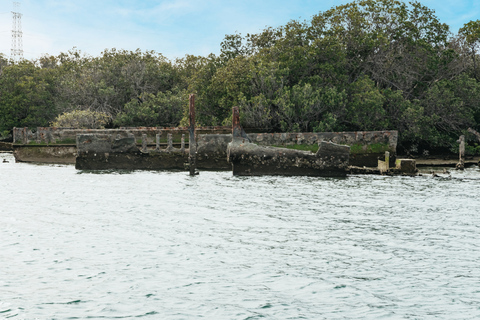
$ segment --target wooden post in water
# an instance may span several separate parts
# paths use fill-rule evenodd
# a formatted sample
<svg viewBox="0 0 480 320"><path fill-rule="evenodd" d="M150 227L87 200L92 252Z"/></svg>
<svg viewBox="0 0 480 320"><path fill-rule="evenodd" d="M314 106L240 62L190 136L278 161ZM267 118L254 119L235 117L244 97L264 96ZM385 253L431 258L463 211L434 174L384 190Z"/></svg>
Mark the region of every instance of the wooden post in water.
<svg viewBox="0 0 480 320"><path fill-rule="evenodd" d="M184 152L185 152L185 134L182 134L181 141L181 151Z"/></svg>
<svg viewBox="0 0 480 320"><path fill-rule="evenodd" d="M196 150L195 127L195 95L190 93L189 98L189 118L190 122L189 127L189 165L190 175L192 176L196 174L195 172L196 168Z"/></svg>

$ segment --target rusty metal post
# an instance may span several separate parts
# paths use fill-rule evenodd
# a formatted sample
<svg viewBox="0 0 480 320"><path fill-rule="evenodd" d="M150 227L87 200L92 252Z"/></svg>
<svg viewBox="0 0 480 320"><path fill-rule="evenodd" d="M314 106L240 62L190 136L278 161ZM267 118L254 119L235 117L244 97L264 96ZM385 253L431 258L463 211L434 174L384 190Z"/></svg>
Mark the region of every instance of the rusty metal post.
<svg viewBox="0 0 480 320"><path fill-rule="evenodd" d="M189 165L190 175L195 175L196 165L196 150L195 127L195 95L190 93L189 98L189 118L190 122L189 129Z"/></svg>
<svg viewBox="0 0 480 320"><path fill-rule="evenodd" d="M239 108L235 106L235 107L232 108L232 137L233 139L242 137L242 129L240 123Z"/></svg>

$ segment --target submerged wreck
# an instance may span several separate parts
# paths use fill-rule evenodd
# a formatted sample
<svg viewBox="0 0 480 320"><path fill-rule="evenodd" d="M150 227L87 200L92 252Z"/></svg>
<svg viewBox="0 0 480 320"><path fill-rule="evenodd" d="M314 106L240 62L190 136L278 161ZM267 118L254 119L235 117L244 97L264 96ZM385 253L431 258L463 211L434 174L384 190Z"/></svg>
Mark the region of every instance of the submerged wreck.
<svg viewBox="0 0 480 320"><path fill-rule="evenodd" d="M227 159L232 165L233 174L241 176L275 175L296 176L344 176L348 173L349 163L350 147L329 142L323 141L319 142L319 148L316 153L305 151L267 146L262 146L252 143L240 125L238 107L233 107L233 119L232 140L227 147Z"/></svg>

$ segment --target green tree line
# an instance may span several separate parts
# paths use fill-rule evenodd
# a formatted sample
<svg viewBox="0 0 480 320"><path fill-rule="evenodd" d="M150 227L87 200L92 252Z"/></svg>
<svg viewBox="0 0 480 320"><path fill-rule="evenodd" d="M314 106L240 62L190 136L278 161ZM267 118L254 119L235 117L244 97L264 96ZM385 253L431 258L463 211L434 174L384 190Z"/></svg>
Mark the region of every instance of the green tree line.
<svg viewBox="0 0 480 320"><path fill-rule="evenodd" d="M190 55L171 61L154 51L105 50L99 57L91 57L74 48L66 53L13 63L0 53L0 131L5 135L14 127L49 126L62 115L85 111L106 115L109 127L130 126L171 126L186 125L188 116L188 93L196 93L196 114L198 125L230 125L232 106L239 106L244 127L263 132L391 130L399 130L401 151L446 150L454 148L459 135L466 134L469 127L480 132L480 20L467 22L456 35L450 31L448 25L440 22L432 10L417 2L406 3L394 0L360 0L315 14L310 20L301 21L293 20L278 28L268 27L256 34L227 34L220 45L220 54L203 57ZM475 146L472 136L469 144Z"/></svg>

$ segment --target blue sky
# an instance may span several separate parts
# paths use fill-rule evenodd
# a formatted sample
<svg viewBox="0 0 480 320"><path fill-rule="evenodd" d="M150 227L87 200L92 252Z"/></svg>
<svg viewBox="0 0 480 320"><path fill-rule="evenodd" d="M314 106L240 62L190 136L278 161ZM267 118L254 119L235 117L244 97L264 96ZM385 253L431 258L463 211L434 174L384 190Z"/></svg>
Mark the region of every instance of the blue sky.
<svg viewBox="0 0 480 320"><path fill-rule="evenodd" d="M170 59L190 54L199 55L218 54L221 42L225 35L239 32L243 34L260 32L267 26L281 26L291 20L308 20L317 13L352 1L334 0L161 0L16 0L21 4L24 58L35 59L46 53L56 55L76 47L83 52L97 57L105 48L154 50L163 54ZM447 23L455 34L464 23L472 20L480 19L480 0L421 0L422 3L435 11L441 22ZM10 55L13 4L12 0L0 0L0 53Z"/></svg>

